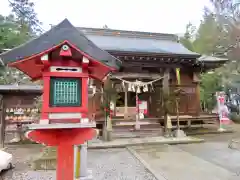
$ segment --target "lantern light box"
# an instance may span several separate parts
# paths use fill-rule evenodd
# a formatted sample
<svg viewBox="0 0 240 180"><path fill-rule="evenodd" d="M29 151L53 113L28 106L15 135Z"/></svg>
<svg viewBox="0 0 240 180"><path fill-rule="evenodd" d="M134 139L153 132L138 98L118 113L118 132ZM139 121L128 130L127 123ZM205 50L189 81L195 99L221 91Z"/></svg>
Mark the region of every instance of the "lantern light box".
<svg viewBox="0 0 240 180"><path fill-rule="evenodd" d="M81 93L82 83L81 79L73 78L51 78L50 81L50 106L53 107L59 107L63 106L74 107L81 106L82 101L81 100L82 98Z"/></svg>

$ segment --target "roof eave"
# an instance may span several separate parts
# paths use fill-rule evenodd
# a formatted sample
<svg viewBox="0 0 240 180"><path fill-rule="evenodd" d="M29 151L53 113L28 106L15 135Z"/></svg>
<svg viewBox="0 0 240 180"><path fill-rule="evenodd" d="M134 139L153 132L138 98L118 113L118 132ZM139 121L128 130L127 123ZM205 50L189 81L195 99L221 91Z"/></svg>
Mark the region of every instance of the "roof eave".
<svg viewBox="0 0 240 180"><path fill-rule="evenodd" d="M106 50L108 49L104 50L108 52L111 54L119 54L134 55L141 55L156 56L167 56L182 57L197 58L201 57L201 55L196 53L197 54L182 54L166 53L168 52L164 53L151 52L137 51L138 52L134 51L126 51L120 50L122 51L118 50Z"/></svg>

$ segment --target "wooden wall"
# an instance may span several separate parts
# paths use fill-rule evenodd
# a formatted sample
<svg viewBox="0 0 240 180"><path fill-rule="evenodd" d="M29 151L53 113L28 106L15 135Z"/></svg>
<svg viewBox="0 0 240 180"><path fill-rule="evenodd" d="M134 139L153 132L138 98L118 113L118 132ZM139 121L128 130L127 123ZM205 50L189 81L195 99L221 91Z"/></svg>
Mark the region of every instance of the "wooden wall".
<svg viewBox="0 0 240 180"><path fill-rule="evenodd" d="M198 84L193 82L193 72L183 71L181 72L181 84L180 88L186 93L183 95L181 95L179 105L180 103L179 111L181 115L195 115L199 113L200 109L200 102L198 97L199 93L199 89L197 87ZM156 83L154 83L154 92L148 92L144 93L143 98L148 101L149 115L149 116L154 117L160 117L163 115L163 111L162 106L163 106L162 93L162 82L160 81ZM101 105L101 97L98 93L95 96L89 99L89 114L97 114L97 119L104 116L103 115L103 111L100 109ZM175 72L171 70L170 77L170 87L173 88L176 86L176 79ZM175 116L176 112L175 103L172 103L172 107L171 114ZM135 113L135 110L133 111L130 106L129 110L129 114L126 116L132 116L132 113ZM124 112L124 107L122 107L122 112Z"/></svg>

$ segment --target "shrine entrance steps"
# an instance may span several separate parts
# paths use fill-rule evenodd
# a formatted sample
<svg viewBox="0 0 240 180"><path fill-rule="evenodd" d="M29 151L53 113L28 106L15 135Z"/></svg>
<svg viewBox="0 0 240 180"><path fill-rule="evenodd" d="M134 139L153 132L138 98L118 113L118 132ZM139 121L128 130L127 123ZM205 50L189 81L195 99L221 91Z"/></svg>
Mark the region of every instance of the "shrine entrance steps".
<svg viewBox="0 0 240 180"><path fill-rule="evenodd" d="M135 128L136 120L134 119L125 120L124 118L113 118L112 122L113 132L113 137L116 138L124 138L143 137L147 137L162 136L163 134L162 126L161 125L159 119L155 118L148 118L139 120L138 124L140 125L140 129L137 129Z"/></svg>
<svg viewBox="0 0 240 180"><path fill-rule="evenodd" d="M164 121L163 117L157 118L147 118L139 120L140 128L141 129L136 130L135 127L136 120L134 118L124 119L124 117L113 117L112 120L113 134L112 132L113 138L124 138L143 137L147 137L162 136L163 134L164 125ZM202 114L198 116L181 115L180 118L180 128L184 130L188 134L189 131L191 135L198 134L199 130L205 129L204 132L208 133L208 130L212 132L212 129L218 129L218 118L216 114ZM177 128L177 117L175 116L171 116L172 124L172 130L173 130ZM98 127L99 131L100 129L100 135L101 133L104 122L104 120L100 120L102 121L97 121ZM210 129L207 128L210 127Z"/></svg>

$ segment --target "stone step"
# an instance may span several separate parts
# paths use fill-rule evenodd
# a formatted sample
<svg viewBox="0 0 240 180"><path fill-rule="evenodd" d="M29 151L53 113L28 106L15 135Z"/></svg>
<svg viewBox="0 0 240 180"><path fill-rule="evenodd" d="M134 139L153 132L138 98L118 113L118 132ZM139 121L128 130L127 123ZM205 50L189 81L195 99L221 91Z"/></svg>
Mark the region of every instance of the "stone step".
<svg viewBox="0 0 240 180"><path fill-rule="evenodd" d="M117 124L112 126L114 130L115 129L126 129L130 130L131 129L135 129L135 123L119 123L121 124ZM141 129L152 128L159 128L161 127L159 123L140 123L140 127Z"/></svg>
<svg viewBox="0 0 240 180"><path fill-rule="evenodd" d="M112 121L113 124L116 124L120 122L129 122L133 123L136 122L136 119L126 119L128 120L122 119L117 119L113 118ZM160 121L160 119L156 118L144 118L146 119L142 119L138 121L144 122L155 123L159 123Z"/></svg>
<svg viewBox="0 0 240 180"><path fill-rule="evenodd" d="M216 124L217 122L217 120L213 121L215 120L203 120L203 123L206 124Z"/></svg>
<svg viewBox="0 0 240 180"><path fill-rule="evenodd" d="M147 128L149 129L144 129L136 130L132 129L128 130L121 130L123 131L117 130L113 130L113 137L116 138L129 138L146 137L150 137L161 136L162 134L162 129L160 128Z"/></svg>

